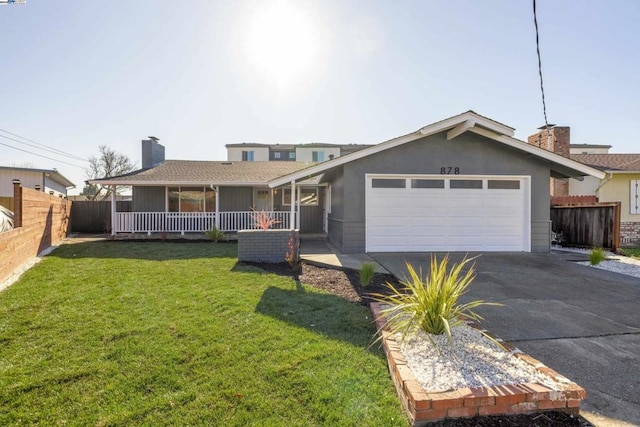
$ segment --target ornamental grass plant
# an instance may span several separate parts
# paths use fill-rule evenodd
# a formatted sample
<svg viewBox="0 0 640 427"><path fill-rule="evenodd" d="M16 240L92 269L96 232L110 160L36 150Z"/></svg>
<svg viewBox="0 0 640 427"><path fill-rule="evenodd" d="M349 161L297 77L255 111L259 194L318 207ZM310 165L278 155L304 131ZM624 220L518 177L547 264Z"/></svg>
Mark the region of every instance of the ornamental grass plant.
<svg viewBox="0 0 640 427"><path fill-rule="evenodd" d="M375 264L366 262L362 264L359 274L360 283L363 287L367 287L370 283L375 273Z"/></svg>
<svg viewBox="0 0 640 427"><path fill-rule="evenodd" d="M403 287L397 287L387 282L387 286L391 291L389 295L375 294L374 299L383 305L381 314L387 322L387 328L394 334L401 333L401 342L410 339L420 330L433 335L446 334L450 343L453 343L451 332L452 328L464 324L464 318L479 320L483 318L472 310L481 305L503 305L496 303L491 303L478 300L460 304L459 299L465 292L475 277L474 264L470 264L474 258L469 259L465 257L462 262L449 266L450 260L448 254L438 261L436 256L432 254L429 273L424 276L420 268L417 272L411 264L407 262L408 277L399 282ZM430 341L435 345L429 334Z"/></svg>
<svg viewBox="0 0 640 427"><path fill-rule="evenodd" d="M591 265L598 265L603 261L604 261L606 257L603 249L601 248L595 248L590 251L589 258Z"/></svg>

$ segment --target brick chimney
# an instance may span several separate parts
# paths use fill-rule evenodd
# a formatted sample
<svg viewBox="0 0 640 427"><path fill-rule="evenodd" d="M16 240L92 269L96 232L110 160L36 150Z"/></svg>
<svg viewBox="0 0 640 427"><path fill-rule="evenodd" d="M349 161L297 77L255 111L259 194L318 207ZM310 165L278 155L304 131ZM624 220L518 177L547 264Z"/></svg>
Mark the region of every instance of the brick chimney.
<svg viewBox="0 0 640 427"><path fill-rule="evenodd" d="M541 127L537 133L528 137L528 144L547 150L567 158L570 158L570 127L563 126L549 125L548 132L546 127ZM569 190L568 180L562 180L551 178L550 187L550 192L551 196L568 196Z"/></svg>
<svg viewBox="0 0 640 427"><path fill-rule="evenodd" d="M159 139L153 136L149 136L149 140L142 140L142 168L146 169L154 167L165 162L165 147L158 143Z"/></svg>

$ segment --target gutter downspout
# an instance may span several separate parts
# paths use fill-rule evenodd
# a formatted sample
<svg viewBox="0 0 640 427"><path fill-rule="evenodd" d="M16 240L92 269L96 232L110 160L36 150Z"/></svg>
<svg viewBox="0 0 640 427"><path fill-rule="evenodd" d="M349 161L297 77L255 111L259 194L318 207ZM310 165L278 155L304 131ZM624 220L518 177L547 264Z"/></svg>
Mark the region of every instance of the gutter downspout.
<svg viewBox="0 0 640 427"><path fill-rule="evenodd" d="M609 172L609 174L608 172L609 178L607 179L594 190L595 195L599 198L598 193L600 189L601 188L613 179L613 173Z"/></svg>

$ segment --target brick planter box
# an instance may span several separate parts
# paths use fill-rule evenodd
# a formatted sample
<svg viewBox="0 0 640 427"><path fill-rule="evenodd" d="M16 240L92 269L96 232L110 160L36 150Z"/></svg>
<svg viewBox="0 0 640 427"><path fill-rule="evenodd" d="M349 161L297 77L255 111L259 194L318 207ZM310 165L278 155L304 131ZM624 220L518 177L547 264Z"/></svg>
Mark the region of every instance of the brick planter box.
<svg viewBox="0 0 640 427"><path fill-rule="evenodd" d="M508 415L549 411L560 411L575 414L579 414L579 404L586 396L586 390L547 367L539 361L523 353L516 348L505 345L512 354L534 367L541 373L554 379L558 386L552 389L537 383L531 383L486 387L463 388L444 392L431 392L423 389L420 383L416 380L401 351L400 346L393 335L384 329L385 321L380 315L379 303L372 303L370 307L378 329L381 330L383 347L386 355L391 376L404 408L414 426L428 425L428 423L446 418L458 418L497 415Z"/></svg>
<svg viewBox="0 0 640 427"><path fill-rule="evenodd" d="M286 261L285 256L289 249L289 244L293 232L294 246L296 252L296 256L298 255L299 241L299 230L241 230L237 232L238 244L238 260L243 261L277 263Z"/></svg>

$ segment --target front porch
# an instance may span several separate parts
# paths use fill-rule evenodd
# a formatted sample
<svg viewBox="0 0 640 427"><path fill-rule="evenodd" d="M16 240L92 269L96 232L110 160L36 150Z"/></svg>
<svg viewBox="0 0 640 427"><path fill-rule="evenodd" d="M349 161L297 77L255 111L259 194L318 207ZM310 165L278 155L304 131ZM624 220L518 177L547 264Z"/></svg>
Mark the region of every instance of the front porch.
<svg viewBox="0 0 640 427"><path fill-rule="evenodd" d="M112 234L123 233L144 233L148 235L155 233L179 233L183 235L187 233L203 233L215 227L223 232L235 232L242 230L262 228L260 224L265 218L271 223L270 229L290 229L292 213L285 211L237 211L233 212L113 212Z"/></svg>

